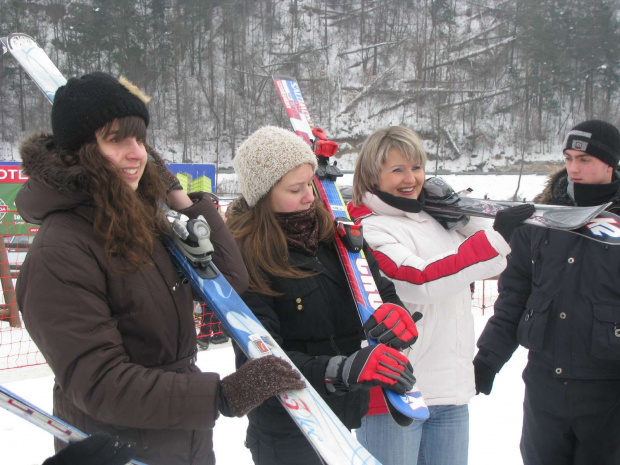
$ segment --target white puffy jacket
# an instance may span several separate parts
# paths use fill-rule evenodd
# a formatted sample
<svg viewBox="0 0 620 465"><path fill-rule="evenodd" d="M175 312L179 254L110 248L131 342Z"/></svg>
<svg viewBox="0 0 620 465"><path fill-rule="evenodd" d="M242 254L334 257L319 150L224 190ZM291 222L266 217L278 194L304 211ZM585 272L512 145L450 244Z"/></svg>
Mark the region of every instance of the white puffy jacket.
<svg viewBox="0 0 620 465"><path fill-rule="evenodd" d="M464 229L448 231L426 212L408 213L390 206L372 194L366 193L361 207L349 206L350 215L363 224L363 234L379 263L382 272L394 282L397 293L411 313L421 312L423 317L417 324L420 338L406 353L413 366L418 386L428 405L460 405L468 403L475 392L473 365L475 338L471 302L470 282L498 275L506 266L506 256L510 251L510 247L499 233L492 229L483 229L489 222L474 217Z"/></svg>

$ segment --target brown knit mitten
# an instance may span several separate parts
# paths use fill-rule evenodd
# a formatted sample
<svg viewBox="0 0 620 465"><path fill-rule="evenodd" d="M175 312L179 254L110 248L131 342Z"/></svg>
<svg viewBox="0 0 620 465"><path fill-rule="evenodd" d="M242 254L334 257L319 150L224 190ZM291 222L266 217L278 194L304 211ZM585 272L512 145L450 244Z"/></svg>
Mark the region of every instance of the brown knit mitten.
<svg viewBox="0 0 620 465"><path fill-rule="evenodd" d="M219 409L223 415L241 417L270 397L289 391L304 388L305 384L299 372L295 370L284 360L271 355L248 361L235 372L221 379L220 400Z"/></svg>
<svg viewBox="0 0 620 465"><path fill-rule="evenodd" d="M149 157L149 161L155 164L159 171L165 186L166 186L166 191L169 192L173 190L181 190L183 189L178 179L169 169L166 165L164 160L161 157L156 151L149 148L148 153Z"/></svg>

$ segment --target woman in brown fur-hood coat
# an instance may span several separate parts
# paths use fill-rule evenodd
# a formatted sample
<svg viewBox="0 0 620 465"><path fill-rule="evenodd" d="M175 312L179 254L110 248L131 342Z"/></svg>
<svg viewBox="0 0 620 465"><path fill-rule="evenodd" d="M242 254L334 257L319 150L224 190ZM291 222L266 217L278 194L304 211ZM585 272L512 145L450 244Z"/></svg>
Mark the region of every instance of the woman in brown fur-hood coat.
<svg viewBox="0 0 620 465"><path fill-rule="evenodd" d="M245 290L249 279L236 244L209 198L202 193L186 195L158 155L144 143L149 117L144 95L130 84L103 73L92 73L79 79L73 78L57 92L52 111L53 134L33 135L21 147L24 172L30 177L17 196L16 204L25 221L41 225L21 270L17 285L17 298L27 329L55 374L54 414L88 434L104 431L136 445L136 459L152 464L213 464L212 429L219 413L240 416L263 400L239 407L235 395L242 386L256 383L254 377L240 371L220 380L218 373L202 373L195 364L196 348L192 291L177 272L162 242L169 230L162 211L162 200L191 219L203 214L210 226L214 253L213 260L238 293ZM274 375L270 386L257 388L265 398L293 387ZM272 357L259 368L270 376L276 368L282 373L281 361ZM298 374L289 370L283 378L294 379L299 388Z"/></svg>

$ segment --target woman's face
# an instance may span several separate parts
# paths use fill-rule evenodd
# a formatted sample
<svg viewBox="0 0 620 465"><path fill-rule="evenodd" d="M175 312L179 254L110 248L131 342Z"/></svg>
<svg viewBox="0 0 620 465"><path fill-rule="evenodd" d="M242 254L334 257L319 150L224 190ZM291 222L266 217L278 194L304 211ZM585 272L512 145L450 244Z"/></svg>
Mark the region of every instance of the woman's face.
<svg viewBox="0 0 620 465"><path fill-rule="evenodd" d="M379 190L395 196L413 199L418 199L424 184L425 176L424 168L420 164L411 162L400 153L398 149L393 149L388 152L387 160L382 164L379 180Z"/></svg>
<svg viewBox="0 0 620 465"><path fill-rule="evenodd" d="M119 139L117 135L118 131L118 122L114 122L111 131L105 136L101 130L96 133L97 144L102 155L112 163L119 171L122 178L134 191L138 189L139 182L144 172L147 160L147 155L143 140L139 140L134 136Z"/></svg>
<svg viewBox="0 0 620 465"><path fill-rule="evenodd" d="M309 164L303 164L285 174L279 182L272 188L270 196L270 204L273 211L277 213L289 213L306 210L311 206L314 200L314 194L312 184L314 173L313 166Z"/></svg>

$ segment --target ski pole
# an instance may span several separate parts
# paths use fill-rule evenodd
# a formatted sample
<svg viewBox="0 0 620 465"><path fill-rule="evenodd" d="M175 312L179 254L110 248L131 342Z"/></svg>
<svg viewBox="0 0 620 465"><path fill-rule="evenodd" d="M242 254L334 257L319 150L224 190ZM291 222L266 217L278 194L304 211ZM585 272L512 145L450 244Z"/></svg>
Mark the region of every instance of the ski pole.
<svg viewBox="0 0 620 465"><path fill-rule="evenodd" d="M68 443L73 443L85 439L88 435L58 418L37 407L0 385L0 407L20 417L51 434L62 441ZM146 465L145 463L134 460L132 460L127 464L138 465Z"/></svg>

